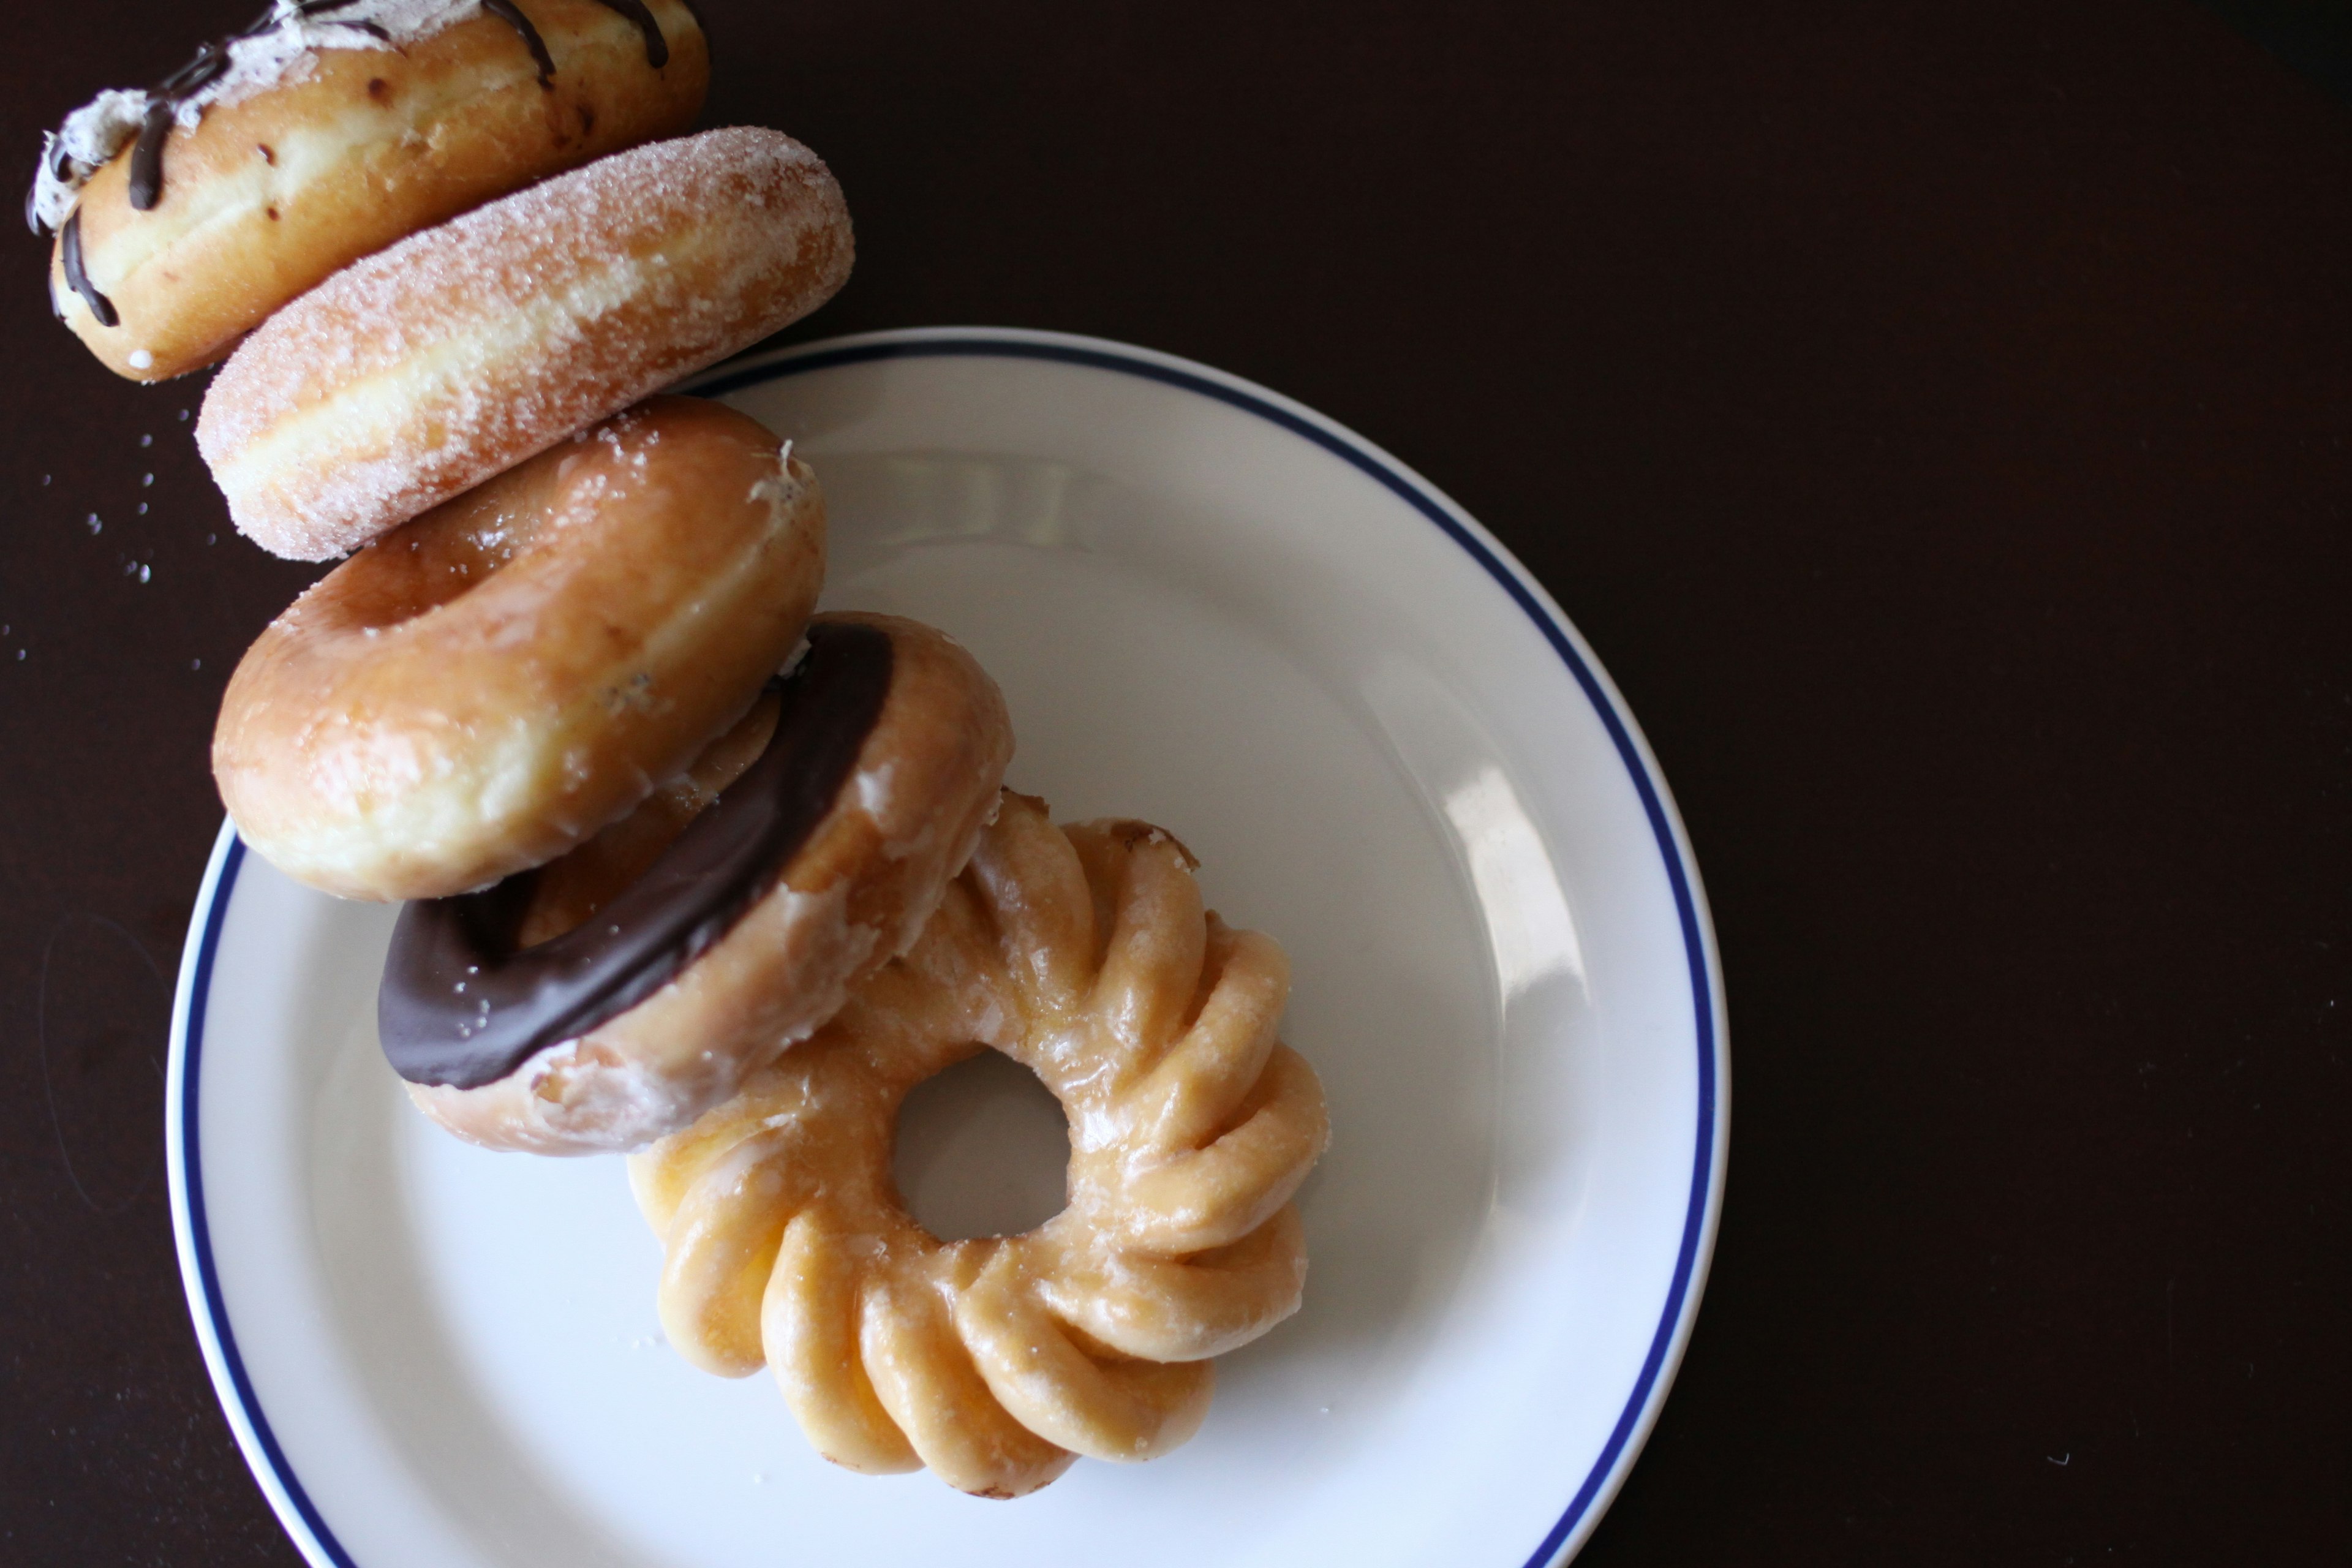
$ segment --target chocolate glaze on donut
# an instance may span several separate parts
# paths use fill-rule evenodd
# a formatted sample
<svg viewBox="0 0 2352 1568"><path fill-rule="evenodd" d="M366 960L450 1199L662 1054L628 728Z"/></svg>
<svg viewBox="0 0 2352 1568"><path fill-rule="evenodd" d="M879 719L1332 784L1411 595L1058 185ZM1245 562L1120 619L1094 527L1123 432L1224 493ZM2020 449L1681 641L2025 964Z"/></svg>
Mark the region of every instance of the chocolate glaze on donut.
<svg viewBox="0 0 2352 1568"><path fill-rule="evenodd" d="M721 937L769 889L832 806L884 704L891 681L894 651L887 630L854 623L811 626L806 658L779 686L782 704L772 736L760 758L641 877L576 930L524 950L515 944L534 890L535 872L522 872L478 892L406 904L397 922L379 993L379 1035L388 1060L404 1079L472 1089L502 1079L546 1046L587 1033L653 994Z"/></svg>

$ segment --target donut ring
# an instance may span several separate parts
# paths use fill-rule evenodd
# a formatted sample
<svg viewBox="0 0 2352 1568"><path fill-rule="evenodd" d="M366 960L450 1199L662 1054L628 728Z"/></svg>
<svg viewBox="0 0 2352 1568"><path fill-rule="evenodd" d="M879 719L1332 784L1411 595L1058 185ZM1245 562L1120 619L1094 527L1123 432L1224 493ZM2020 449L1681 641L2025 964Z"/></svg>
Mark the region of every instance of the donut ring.
<svg viewBox="0 0 2352 1568"><path fill-rule="evenodd" d="M827 614L810 623L810 650L781 690L712 749L683 791L664 795L566 860L472 898L409 904L395 932L379 1002L379 1037L418 1105L449 1131L484 1146L560 1154L638 1147L685 1126L839 1010L851 987L912 943L992 814L1013 741L1001 694L971 656L941 633L894 616ZM717 801L677 833L694 805L717 787Z"/></svg>
<svg viewBox="0 0 2352 1568"><path fill-rule="evenodd" d="M197 440L238 526L265 548L298 559L328 559L523 460L585 426L775 331L827 300L847 277L854 247L840 188L814 153L777 132L739 128L636 147L481 207L354 264L279 311L246 340L211 383L196 428Z"/></svg>
<svg viewBox="0 0 2352 1568"><path fill-rule="evenodd" d="M242 837L263 857L295 878L344 897L382 900L438 897L474 889L563 853L634 807L738 719L799 639L822 583L824 508L814 477L754 420L714 402L662 396L634 408L428 513L331 571L267 628L243 658L226 690L214 745L215 777Z"/></svg>
<svg viewBox="0 0 2352 1568"><path fill-rule="evenodd" d="M1134 1461L1171 1450L1198 1429L1212 1394L1210 1358L1256 1338L1298 1308L1305 1276L1302 1226L1289 1198L1328 1142L1323 1094L1311 1068L1276 1039L1288 974L1278 945L1204 914L1187 852L1162 831L1129 821L1055 829L1041 802L1007 792L998 816L913 951L869 980L826 1028L751 1079L734 1100L629 1162L632 1185L667 1254L658 1302L667 1340L700 1368L741 1376L767 1362L811 1442L830 1460L872 1474L929 1466L954 1487L987 1497L1014 1497L1050 1483L1080 1455ZM1061 1099L1072 1123L1067 1208L1029 1234L943 1244L919 1226L898 1202L889 1169L895 1116L911 1087L985 1045L1024 1062Z"/></svg>
<svg viewBox="0 0 2352 1568"><path fill-rule="evenodd" d="M51 141L27 216L58 229L49 277L53 310L111 371L142 382L179 375L215 361L279 307L359 258L488 200L626 146L685 132L700 108L709 76L708 42L685 0L646 0L635 17L600 0L520 0L503 19L469 0L352 0L309 16L280 6L252 32L207 48L158 93L101 95L102 121ZM76 153L109 156L80 182ZM160 131L150 139L135 132L151 117Z"/></svg>

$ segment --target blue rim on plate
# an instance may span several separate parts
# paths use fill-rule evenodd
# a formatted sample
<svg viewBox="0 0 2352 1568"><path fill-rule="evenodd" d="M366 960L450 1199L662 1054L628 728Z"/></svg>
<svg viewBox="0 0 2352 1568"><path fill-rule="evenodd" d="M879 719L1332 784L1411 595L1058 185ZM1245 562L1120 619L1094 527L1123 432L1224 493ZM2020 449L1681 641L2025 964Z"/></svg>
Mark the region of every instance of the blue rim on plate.
<svg viewBox="0 0 2352 1568"><path fill-rule="evenodd" d="M1262 418L1328 451L1391 490L1476 561L1539 629L1592 705L1627 770L1652 828L1674 896L1692 985L1697 1090L1689 1198L1671 1284L1644 1361L1606 1443L1524 1568L1559 1564L1584 1540L1626 1474L1657 1414L1692 1328L1719 1213L1727 1130L1720 978L1703 894L1679 822L1647 748L1607 679L1564 616L1504 547L1442 493L1373 444L1281 395L1192 362L1107 340L1013 329L909 329L823 341L711 373L685 388L710 396L812 371L871 361L928 357L1007 358L1056 362L1139 376L1216 400ZM215 1382L250 1465L297 1543L337 1568L361 1568L335 1538L279 1446L238 1353L213 1258L203 1194L198 1112L204 1026L214 962L246 847L225 823L183 959L172 1040L173 1092L166 1098L167 1152L184 1285Z"/></svg>

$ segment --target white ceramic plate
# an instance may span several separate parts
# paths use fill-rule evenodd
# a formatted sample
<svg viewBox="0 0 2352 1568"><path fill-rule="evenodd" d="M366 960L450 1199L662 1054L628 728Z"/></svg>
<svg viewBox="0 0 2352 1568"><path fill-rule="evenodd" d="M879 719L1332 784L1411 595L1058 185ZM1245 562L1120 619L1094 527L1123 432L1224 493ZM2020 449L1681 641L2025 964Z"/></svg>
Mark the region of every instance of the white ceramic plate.
<svg viewBox="0 0 2352 1568"><path fill-rule="evenodd" d="M1020 738L1011 780L1070 818L1130 815L1169 826L1199 855L1212 904L1286 943L1296 971L1286 1035L1323 1076L1336 1141L1301 1196L1313 1260L1304 1311L1221 1365L1216 1405L1189 1447L1139 1468L1085 1462L1048 1490L1013 1504L969 1500L925 1475L868 1479L817 1460L764 1377L730 1384L692 1371L661 1342L653 1301L660 1252L632 1205L618 1160L548 1161L465 1148L412 1113L374 1045L372 1004L391 915L301 889L221 835L180 973L169 1091L169 1171L182 1268L205 1354L247 1460L310 1561L362 1568L746 1568L793 1563L1528 1565L1563 1561L1590 1533L1653 1421L1690 1329L1724 1181L1726 1067L1720 984L1699 881L1662 779L1606 676L1550 599L1476 522L1391 457L1294 402L1206 367L1107 342L1015 331L941 329L836 340L723 370L702 384L771 424L818 466L832 503L830 605L906 612L953 632L1003 682ZM985 1145L1021 1112L985 1073L960 1086L940 1137ZM911 1198L942 1213L961 1150L936 1150Z"/></svg>

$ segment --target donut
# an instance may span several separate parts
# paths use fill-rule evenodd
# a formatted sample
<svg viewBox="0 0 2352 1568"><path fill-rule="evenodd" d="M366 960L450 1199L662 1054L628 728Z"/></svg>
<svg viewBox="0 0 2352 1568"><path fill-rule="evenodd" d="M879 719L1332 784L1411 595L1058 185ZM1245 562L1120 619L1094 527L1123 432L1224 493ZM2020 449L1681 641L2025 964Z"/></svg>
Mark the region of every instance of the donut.
<svg viewBox="0 0 2352 1568"><path fill-rule="evenodd" d="M1328 1140L1324 1100L1313 1069L1276 1039L1288 972L1279 946L1204 912L1190 855L1164 831L1130 821L1055 828L1042 802L1007 793L997 817L912 952L877 973L818 1035L750 1078L735 1099L629 1161L637 1202L666 1249L658 1304L667 1341L698 1367L731 1376L770 1365L796 1419L825 1458L872 1474L929 1467L953 1487L986 1497L1014 1497L1048 1484L1080 1455L1130 1461L1161 1455L1191 1437L1207 1412L1214 1356L1256 1338L1300 1306L1306 1264L1301 1220L1289 1200ZM1025 1235L941 1243L907 1215L890 1176L894 1119L915 1084L985 1047L1031 1067L1068 1112L1072 1143L1065 1211Z"/></svg>
<svg viewBox="0 0 2352 1568"><path fill-rule="evenodd" d="M547 176L639 142L682 133L699 109L709 76L707 40L685 0L280 0L248 30L212 44L152 92L108 90L47 137L26 212L31 226L57 229L49 282L54 310L110 370L135 380L156 381L211 364L276 310L341 268L409 234Z"/></svg>
<svg viewBox="0 0 2352 1568"><path fill-rule="evenodd" d="M687 1125L840 1009L849 988L912 943L992 814L1013 741L1001 694L973 659L941 632L879 615L824 615L810 623L807 650L788 677L697 765L696 773L565 858L469 896L409 903L396 924L379 993L379 1039L417 1104L446 1129L484 1146L557 1154L636 1148Z"/></svg>
<svg viewBox="0 0 2352 1568"><path fill-rule="evenodd" d="M440 897L479 888L564 853L633 808L740 718L801 637L824 575L824 511L815 477L756 421L714 402L665 395L626 411L417 519L332 570L261 634L230 678L215 734L215 778L242 838L282 871L336 895L378 900Z"/></svg>
<svg viewBox="0 0 2352 1568"><path fill-rule="evenodd" d="M216 374L204 401L196 438L238 526L265 548L298 559L330 559L570 436L574 431L778 330L828 299L847 276L854 247L840 189L816 155L777 132L738 127L644 146L598 161L430 228L353 265L287 306L248 337Z"/></svg>

